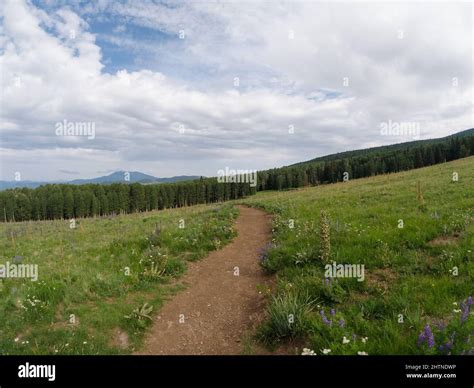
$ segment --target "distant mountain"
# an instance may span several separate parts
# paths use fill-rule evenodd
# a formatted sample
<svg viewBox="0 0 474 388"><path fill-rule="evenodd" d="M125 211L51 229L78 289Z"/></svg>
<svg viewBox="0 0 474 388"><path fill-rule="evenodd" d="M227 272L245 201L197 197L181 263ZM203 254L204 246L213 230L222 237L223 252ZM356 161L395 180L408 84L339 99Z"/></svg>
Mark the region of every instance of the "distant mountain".
<svg viewBox="0 0 474 388"><path fill-rule="evenodd" d="M125 172L127 171L118 171L108 175L95 178L87 179L77 179L67 182L70 184L74 184L78 185L83 184L107 184L119 182L128 183L149 183L158 181L161 178L157 178L150 175L135 171Z"/></svg>
<svg viewBox="0 0 474 388"><path fill-rule="evenodd" d="M3 190L20 187L31 188L35 188L43 184L46 184L47 182L26 181L0 181L0 191ZM52 183L54 182L49 182Z"/></svg>
<svg viewBox="0 0 474 388"><path fill-rule="evenodd" d="M95 178L85 179L77 179L69 181L48 181L50 182L42 181L0 181L0 190L23 187L34 188L47 184L57 183L78 185L89 184L100 184L123 183L140 183L145 184L168 183L199 179L201 176L177 176L165 178L158 178L150 175L135 171L125 172L127 171L118 171L108 175Z"/></svg>

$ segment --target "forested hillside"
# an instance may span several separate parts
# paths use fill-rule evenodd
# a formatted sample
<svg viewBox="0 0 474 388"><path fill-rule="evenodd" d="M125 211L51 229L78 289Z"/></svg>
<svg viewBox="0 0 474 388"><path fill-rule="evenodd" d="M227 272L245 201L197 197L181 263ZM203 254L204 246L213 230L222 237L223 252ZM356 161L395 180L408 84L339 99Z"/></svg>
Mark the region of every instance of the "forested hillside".
<svg viewBox="0 0 474 388"><path fill-rule="evenodd" d="M470 129L451 136L439 139L417 141L367 149L334 154L289 166L259 172L258 179L258 190L276 190L343 181L345 172L348 179L353 179L387 173L403 171L432 165L466 157L474 154L474 129Z"/></svg>

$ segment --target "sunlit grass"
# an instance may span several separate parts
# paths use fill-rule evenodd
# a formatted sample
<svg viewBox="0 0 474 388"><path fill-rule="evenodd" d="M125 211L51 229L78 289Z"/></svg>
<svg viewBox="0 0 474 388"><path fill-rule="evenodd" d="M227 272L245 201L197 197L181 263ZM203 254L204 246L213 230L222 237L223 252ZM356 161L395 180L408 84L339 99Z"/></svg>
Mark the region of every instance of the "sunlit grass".
<svg viewBox="0 0 474 388"><path fill-rule="evenodd" d="M277 299L269 306L269 319L262 329L266 336L265 342L282 343L281 315L273 311L280 306L288 306L280 300L293 295L308 295L319 307L304 316L305 322L293 324L306 328L298 333L310 349L332 348L331 354L357 354L357 350L373 354L390 354L447 353L438 347L446 342L447 330L472 330L462 338L458 337L452 353L468 353L473 351L474 318L471 313L468 320L460 327L460 305L474 290L474 266L473 262L474 238L474 157L397 174L385 175L322 186L282 192L263 192L242 202L265 209L274 215L273 230L273 248L265 259L265 269L278 275ZM366 273L364 282L346 278L333 279L329 285L325 279L324 265L320 259L321 247L320 214L323 209L330 218L331 261L341 263L364 264ZM457 328L444 329L433 348L417 345L418 337L426 325L443 325L449 322L457 322ZM329 326L322 319L321 310L332 310L345 322L342 328L335 322ZM459 181L453 182L453 172L458 172ZM344 336L351 340L348 344L341 343ZM362 337L370 338L364 343L358 341ZM453 276L454 267L458 268L458 276ZM288 329L288 337L294 335L294 331ZM277 322L271 317L279 317Z"/></svg>
<svg viewBox="0 0 474 388"><path fill-rule="evenodd" d="M26 279L3 279L0 283L0 354L104 354L129 353L139 345L150 319L133 313L134 309L145 313L149 307L142 308L146 302L154 309L148 314L157 312L166 298L182 287L169 281L184 272L188 261L200 259L210 251L220 248L235 236L233 225L238 210L229 206L212 205L127 215L108 218L89 218L76 220L75 228L70 228L70 220L0 224L0 264L11 261L13 257L21 257L22 263L38 264L39 278L37 282Z"/></svg>

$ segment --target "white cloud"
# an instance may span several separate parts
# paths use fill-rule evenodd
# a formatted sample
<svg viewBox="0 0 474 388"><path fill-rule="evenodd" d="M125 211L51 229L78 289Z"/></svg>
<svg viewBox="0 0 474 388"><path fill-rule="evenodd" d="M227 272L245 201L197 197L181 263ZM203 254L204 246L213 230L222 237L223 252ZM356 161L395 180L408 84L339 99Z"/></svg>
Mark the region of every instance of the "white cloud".
<svg viewBox="0 0 474 388"><path fill-rule="evenodd" d="M15 0L5 3L0 37L1 97L1 179L9 179L20 169L24 179L54 179L62 176L60 171L80 171L82 176L94 176L97 170L140 170L160 176L179 174L213 174L225 165L241 168L269 168L349 149L408 140L379 136L379 124L383 121L420 121L422 138L441 136L471 127L472 75L469 4L419 4L279 3L180 3L173 7L136 1L128 3L102 2L80 8L61 8L50 13ZM129 50L131 55L156 59L138 71L104 72L104 59L90 26L98 11L117 24L113 35L103 36L106 40ZM94 140L55 137L55 123L64 120L95 123L96 134ZM138 25L168 33L171 39L154 45L128 35L128 25ZM187 70L186 74L167 74L174 63ZM184 41L174 38L180 29L186 32ZM239 77L240 87L233 87L234 77ZM289 124L295 127L295 134L288 134ZM160 70L163 61L169 66ZM345 76L350 85L343 86Z"/></svg>

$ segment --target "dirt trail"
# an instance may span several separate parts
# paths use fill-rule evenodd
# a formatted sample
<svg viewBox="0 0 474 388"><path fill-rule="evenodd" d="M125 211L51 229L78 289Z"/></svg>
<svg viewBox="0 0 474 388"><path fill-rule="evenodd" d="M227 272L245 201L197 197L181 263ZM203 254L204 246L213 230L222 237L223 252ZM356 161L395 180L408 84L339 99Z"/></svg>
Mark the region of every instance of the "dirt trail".
<svg viewBox="0 0 474 388"><path fill-rule="evenodd" d="M146 336L144 346L137 354L207 354L211 355L242 354L246 343L245 336L252 332L263 317L265 300L257 287L269 282L269 278L264 275L259 265L259 253L270 239L270 217L260 210L240 206L240 215L235 223L239 235L221 250L210 253L206 258L190 264L183 280L187 287L165 303ZM234 274L238 267L239 277ZM184 315L184 322L179 321Z"/></svg>

